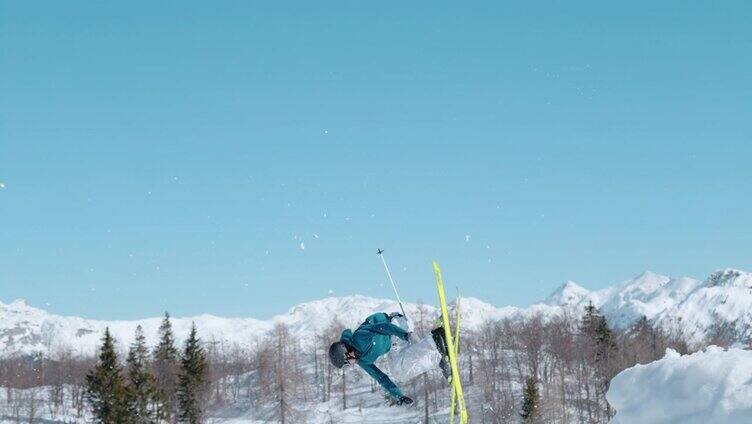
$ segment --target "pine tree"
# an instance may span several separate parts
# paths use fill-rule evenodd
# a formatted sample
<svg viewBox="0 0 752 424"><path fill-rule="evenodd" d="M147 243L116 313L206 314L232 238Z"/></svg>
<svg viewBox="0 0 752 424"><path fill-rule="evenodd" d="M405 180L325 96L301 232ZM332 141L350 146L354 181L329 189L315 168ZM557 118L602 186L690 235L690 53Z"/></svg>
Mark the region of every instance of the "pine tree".
<svg viewBox="0 0 752 424"><path fill-rule="evenodd" d="M145 343L142 327L138 326L136 330L134 343L131 345L126 362L127 363L128 379L127 391L128 409L131 422L135 424L151 424L157 422L157 415L156 411L158 402L158 393L154 376L148 370L148 350Z"/></svg>
<svg viewBox="0 0 752 424"><path fill-rule="evenodd" d="M181 360L181 367L178 379L177 395L179 411L179 423L198 424L202 422L203 416L204 399L208 386L208 364L204 350L200 345L200 341L197 336L196 323L192 324L191 333L185 343L185 347Z"/></svg>
<svg viewBox="0 0 752 424"><path fill-rule="evenodd" d="M593 365L599 388L598 393L602 400L606 406L606 415L609 420L612 415L612 411L605 399L611 378L615 375L616 368L614 362L617 350L617 346L615 338L604 316L601 315L599 310L590 302L585 309L585 313L581 323L580 332L587 344L586 349L592 356Z"/></svg>
<svg viewBox="0 0 752 424"><path fill-rule="evenodd" d="M606 318L600 315L595 328L595 340L597 348L596 355L596 361L606 369L608 368L617 349L617 347L614 335L612 331L609 327Z"/></svg>
<svg viewBox="0 0 752 424"><path fill-rule="evenodd" d="M112 337L108 328L106 328L96 366L86 375L86 398L91 407L95 422L102 424L122 424L128 422L128 415L126 397L126 390L114 346L115 341Z"/></svg>
<svg viewBox="0 0 752 424"><path fill-rule="evenodd" d="M177 351L169 313L165 312L165 316L159 328L159 342L153 353L153 371L157 387L156 416L157 420L166 420L169 422L175 422L177 404L177 400L175 396L177 381L178 360L179 356Z"/></svg>
<svg viewBox="0 0 752 424"><path fill-rule="evenodd" d="M524 389L522 411L520 415L526 424L538 423L539 419L538 408L540 399L539 398L537 383L536 379L532 375L526 379L526 384Z"/></svg>
<svg viewBox="0 0 752 424"><path fill-rule="evenodd" d="M534 377L530 375L525 382L525 388L522 394L522 412L519 413L523 423L538 423L538 406L540 403L540 396L538 393L538 383Z"/></svg>
<svg viewBox="0 0 752 424"><path fill-rule="evenodd" d="M580 333L589 337L595 333L595 328L597 327L597 323L600 317L598 309L594 306L592 302L589 302L585 307L585 313L582 318L580 325Z"/></svg>
<svg viewBox="0 0 752 424"><path fill-rule="evenodd" d="M617 348L616 341L612 331L609 327L606 318L601 315L599 310L590 302L585 309L585 314L581 322L580 331L583 336L591 342L595 350L595 363L600 366L607 367Z"/></svg>

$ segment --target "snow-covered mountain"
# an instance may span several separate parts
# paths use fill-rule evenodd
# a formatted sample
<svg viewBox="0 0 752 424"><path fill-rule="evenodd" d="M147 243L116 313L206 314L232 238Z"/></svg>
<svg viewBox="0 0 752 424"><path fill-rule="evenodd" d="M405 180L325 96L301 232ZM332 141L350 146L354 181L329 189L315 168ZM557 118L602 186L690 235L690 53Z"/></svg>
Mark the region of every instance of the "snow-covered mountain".
<svg viewBox="0 0 752 424"><path fill-rule="evenodd" d="M671 278L650 272L645 272L628 281L596 291L590 291L569 280L542 302L526 307L507 306L499 308L474 298L464 298L461 305L464 327L471 330L478 329L488 320L529 318L538 315L548 318L564 313L579 314L590 301L603 312L613 327L625 328L644 315L653 322L664 327L683 331L691 340L699 342L714 325L720 324L734 329L740 341L746 338L752 325L752 274L732 269L715 271L704 281L687 278ZM0 357L41 352L52 355L67 351L77 355L89 355L95 352L105 327L109 327L122 349L130 343L136 326L142 325L149 344L155 344L161 317L132 321L101 321L55 315L28 305L20 299L9 304L0 303ZM395 301L358 296L340 297L332 297L296 305L285 314L266 320L247 318L225 318L208 315L171 319L179 342L187 335L192 322L196 323L202 340L248 347L278 324L286 324L294 335L313 341L314 335L322 333L335 318L347 326L355 326L373 311L399 311ZM437 312L433 306L407 303L405 307L409 315L418 316L418 310L434 316Z"/></svg>
<svg viewBox="0 0 752 424"><path fill-rule="evenodd" d="M752 322L752 274L732 269L727 269L714 273L704 282L689 292L673 307L660 316L660 323L666 327L680 329L692 340L701 339L713 325L719 325L724 327L734 335L737 340L746 341L751 334Z"/></svg>
<svg viewBox="0 0 752 424"><path fill-rule="evenodd" d="M644 315L650 320L656 321L679 304L694 290L704 285L701 281L685 277L675 279L647 271L634 278L619 284L595 291L589 291L573 282L567 282L546 300L547 304L581 309L591 302L607 317L611 325L618 328L626 328Z"/></svg>
<svg viewBox="0 0 752 424"><path fill-rule="evenodd" d="M752 332L752 274L734 269L714 271L706 280L702 281L686 277L671 278L647 271L626 282L591 292L572 282L567 282L548 298L545 303L552 306L560 306L566 309L581 309L590 302L600 309L612 326L624 329L643 316L657 325L670 330L679 331L691 342L701 342L714 327L721 326L729 330L738 341L746 341Z"/></svg>
<svg viewBox="0 0 752 424"><path fill-rule="evenodd" d="M39 352L53 355L64 352L83 355L93 354L99 345L104 329L108 327L122 349L131 343L136 326L142 326L148 344L155 344L162 317L131 321L103 321L55 315L30 306L23 300L17 300L9 304L0 303L0 356L24 355ZM220 342L248 347L278 324L286 324L294 335L302 336L312 340L314 335L325 331L335 317L345 325L356 325L374 311L396 311L400 309L395 301L370 298L362 296L327 298L298 305L290 309L286 314L277 316L269 320L261 320L250 318L226 318L209 315L171 319L176 338L181 343L188 334L192 323L196 323L201 338L208 342ZM409 311L417 312L417 305L406 305ZM427 308L429 313L434 313L433 308Z"/></svg>

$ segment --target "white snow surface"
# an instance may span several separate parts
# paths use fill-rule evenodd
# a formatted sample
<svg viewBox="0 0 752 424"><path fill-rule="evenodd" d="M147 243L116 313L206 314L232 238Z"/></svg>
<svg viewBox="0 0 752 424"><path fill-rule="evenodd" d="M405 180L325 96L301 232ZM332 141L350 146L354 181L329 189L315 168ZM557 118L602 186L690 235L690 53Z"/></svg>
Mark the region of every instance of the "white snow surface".
<svg viewBox="0 0 752 424"><path fill-rule="evenodd" d="M732 269L713 272L705 281L685 277L671 278L647 271L630 280L595 291L590 291L569 280L542 302L526 307L498 307L474 298L463 298L461 307L464 328L477 331L488 320L531 318L538 315L547 320L566 313L577 317L590 301L602 311L611 325L617 328L626 328L644 315L656 324L672 330L681 331L694 342L701 342L713 325L719 322L733 326L740 341L749 336L752 325L752 274ZM52 356L65 350L77 355L91 355L95 352L105 327L109 327L123 351L131 341L137 325L142 325L148 344L155 344L161 317L132 321L104 321L57 315L30 306L22 299L8 304L0 303L0 357L15 356L40 352ZM367 316L376 311L394 312L400 310L396 301L357 296L331 297L297 305L284 314L265 320L250 318L225 318L209 315L171 319L179 343L188 335L192 321L196 323L201 338L207 342L220 342L241 347L249 347L277 324L287 324L293 334L304 340L314 340L314 335L323 332L335 318L347 327L355 327ZM416 316L419 307L429 314L438 313L434 306L406 303L405 307L409 316Z"/></svg>
<svg viewBox="0 0 752 424"><path fill-rule="evenodd" d="M646 365L638 365L623 371L612 380L607 396L608 401L617 412L610 424L705 424L752 423L752 351L737 349L725 350L715 346L711 346L703 351L683 356L669 349L664 358Z"/></svg>

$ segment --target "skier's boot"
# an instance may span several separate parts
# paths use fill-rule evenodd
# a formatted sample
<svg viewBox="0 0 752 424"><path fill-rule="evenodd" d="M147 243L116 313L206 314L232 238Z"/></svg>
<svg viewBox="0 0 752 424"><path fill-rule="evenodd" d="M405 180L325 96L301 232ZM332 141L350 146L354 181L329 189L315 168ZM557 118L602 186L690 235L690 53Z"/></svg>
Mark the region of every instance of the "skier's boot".
<svg viewBox="0 0 752 424"><path fill-rule="evenodd" d="M441 353L442 357L448 356L448 349L447 344L445 338L445 334L444 329L441 325L431 331L432 337L434 341L439 352Z"/></svg>
<svg viewBox="0 0 752 424"><path fill-rule="evenodd" d="M439 364L443 375L446 380L451 383L452 377L450 362L448 354L448 350L445 338L445 335L443 327L439 327L431 331L432 337L440 354L441 354L442 358Z"/></svg>

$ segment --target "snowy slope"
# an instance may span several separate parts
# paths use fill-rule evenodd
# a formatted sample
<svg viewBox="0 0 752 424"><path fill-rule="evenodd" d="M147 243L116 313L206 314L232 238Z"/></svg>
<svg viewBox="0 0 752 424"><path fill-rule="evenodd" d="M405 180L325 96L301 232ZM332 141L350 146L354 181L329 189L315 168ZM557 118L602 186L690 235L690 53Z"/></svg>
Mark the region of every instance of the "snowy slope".
<svg viewBox="0 0 752 424"><path fill-rule="evenodd" d="M590 292L574 283L568 281L546 300L546 304L553 306L559 305L565 308L581 310L591 301L607 317L611 325L618 328L626 328L643 315L663 328L682 332L690 341L700 343L714 325L720 325L731 329L737 341L746 341L752 333L752 274L737 269L726 269L713 272L706 280L702 281L686 277L678 278L670 278L647 271L628 281L596 291Z"/></svg>
<svg viewBox="0 0 752 424"><path fill-rule="evenodd" d="M618 411L610 424L699 424L752 423L752 352L739 349L724 350L712 345L704 351L682 356L669 349L664 358L646 365L638 365L623 371L612 380L607 396L609 403Z"/></svg>
<svg viewBox="0 0 752 424"><path fill-rule="evenodd" d="M732 269L727 269L711 274L709 278L683 298L681 302L660 316L660 323L665 326L683 330L687 336L694 340L699 340L712 325L717 322L729 327L736 335L737 340L744 341L749 337L752 320L752 274Z"/></svg>
<svg viewBox="0 0 752 424"><path fill-rule="evenodd" d="M131 342L136 326L142 325L149 344L153 344L156 340L157 330L161 322L161 318L154 318L136 321L100 321L54 315L42 310L28 306L25 301L18 300L10 304L0 304L0 352L5 356L40 352L48 354L70 351L76 354L88 355L95 352L105 328L109 327L113 335L120 341ZM172 320L176 334L181 339L187 334L194 319L204 335L212 335L219 338L231 337L238 340L260 331L265 331L272 327L270 323L253 319L234 319L220 318L207 315L192 318Z"/></svg>
<svg viewBox="0 0 752 424"><path fill-rule="evenodd" d="M105 328L109 327L112 334L119 342L119 349L124 349L132 340L135 329L138 325L142 326L148 344L156 344L158 330L162 317L133 321L101 321L55 315L30 306L23 299L8 304L0 303L0 356L11 356L40 352L53 355L63 351L70 351L76 354L89 355L95 352ZM312 340L314 335L323 332L335 319L348 326L356 326L368 315L376 311L399 311L399 306L395 301L356 296L339 298L327 298L298 305L290 309L287 313L268 320L259 320L251 318L224 318L211 315L171 319L178 342L182 342L188 334L192 322L196 323L201 338L208 342L220 342L248 347L278 324L287 324L293 334ZM408 314L417 314L417 304L406 304ZM423 306L427 313L433 314L436 308ZM494 309L489 304L486 309Z"/></svg>
<svg viewBox="0 0 752 424"><path fill-rule="evenodd" d="M734 328L739 340L745 340L752 324L752 275L739 270L727 269L714 272L704 281L684 277L675 279L649 272L645 272L630 280L596 291L590 291L569 280L542 302L526 307L507 306L499 308L474 298L465 298L461 307L464 325L469 330L478 329L488 320L529 318L538 315L548 318L565 313L579 314L590 301L602 310L612 326L625 328L644 315L650 320L667 328L680 330L698 343L717 321ZM131 340L136 326L141 325L150 344L154 344L161 317L134 321L101 321L55 315L28 305L23 300L7 304L0 303L0 357L38 352L53 354L66 350L85 355L94 353L104 328L109 327L123 349ZM187 335L191 322L195 321L203 340L248 346L279 323L288 325L293 333L305 340L311 340L326 329L335 318L347 326L355 326L373 311L399 311L395 301L359 296L332 297L296 305L284 314L265 320L249 318L223 318L210 315L172 319L178 341ZM417 316L419 305L407 303L408 315ZM429 305L422 305L425 314L436 314L436 309Z"/></svg>
<svg viewBox="0 0 752 424"><path fill-rule="evenodd" d="M692 291L700 285L700 281L685 277L674 279L647 271L634 278L619 284L596 291L590 292L573 282L567 282L548 298L545 303L552 306L563 306L567 308L581 310L591 302L608 318L610 324L618 328L623 328L627 327L644 315L651 320L656 320L672 309Z"/></svg>

